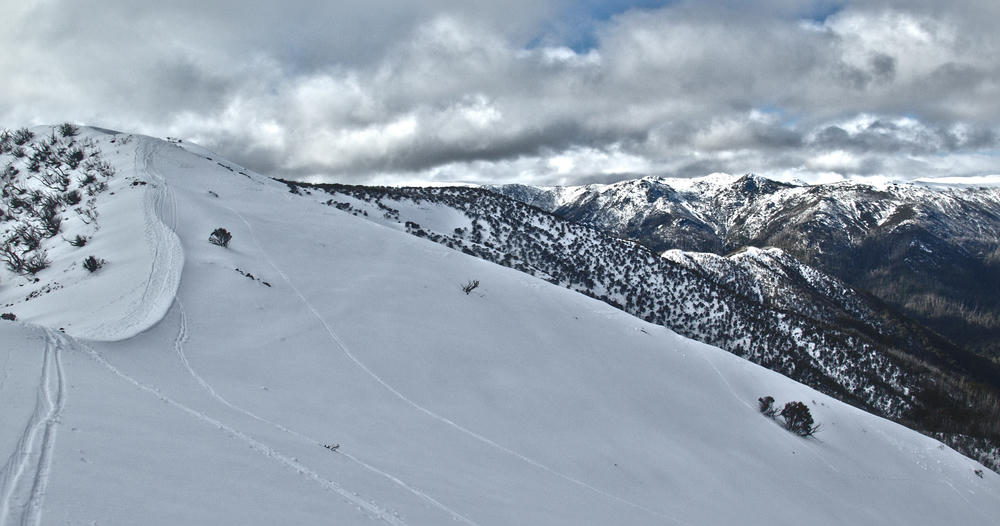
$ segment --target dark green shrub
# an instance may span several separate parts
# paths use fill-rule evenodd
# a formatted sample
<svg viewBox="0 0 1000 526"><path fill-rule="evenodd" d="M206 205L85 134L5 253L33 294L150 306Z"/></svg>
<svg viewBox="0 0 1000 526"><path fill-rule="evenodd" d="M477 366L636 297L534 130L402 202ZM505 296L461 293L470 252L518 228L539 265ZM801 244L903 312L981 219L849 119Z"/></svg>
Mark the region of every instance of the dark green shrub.
<svg viewBox="0 0 1000 526"><path fill-rule="evenodd" d="M79 132L79 128L71 123L67 122L58 126L58 130L60 134L64 137L72 137L76 136Z"/></svg>
<svg viewBox="0 0 1000 526"><path fill-rule="evenodd" d="M779 414L784 420L786 429L802 436L811 436L819 429L819 425L814 425L814 421L808 406L799 401L794 401L786 404Z"/></svg>
<svg viewBox="0 0 1000 526"><path fill-rule="evenodd" d="M91 255L84 259L83 263L83 267L87 270L92 273L103 267L106 262L105 260L96 258L95 256Z"/></svg>

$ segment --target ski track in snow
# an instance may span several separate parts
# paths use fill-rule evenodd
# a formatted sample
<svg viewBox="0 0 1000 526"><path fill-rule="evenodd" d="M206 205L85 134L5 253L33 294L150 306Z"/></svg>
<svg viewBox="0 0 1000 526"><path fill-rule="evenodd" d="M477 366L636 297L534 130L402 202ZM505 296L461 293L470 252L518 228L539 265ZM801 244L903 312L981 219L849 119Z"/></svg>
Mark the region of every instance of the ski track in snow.
<svg viewBox="0 0 1000 526"><path fill-rule="evenodd" d="M11 355L13 351L11 347L8 346L5 359L2 368L2 376L0 376L0 392L1 394L5 386L6 381L9 375L8 365L9 365Z"/></svg>
<svg viewBox="0 0 1000 526"><path fill-rule="evenodd" d="M122 340L135 335L151 326L164 317L172 303L179 286L184 262L184 252L179 238L172 228L176 222L176 200L172 190L155 168L155 155L162 147L161 142L140 136L136 146L135 175L146 173L152 180L143 195L143 210L146 239L152 253L152 263L141 297L124 316L114 321L102 324L87 331L83 336L96 340Z"/></svg>
<svg viewBox="0 0 1000 526"><path fill-rule="evenodd" d="M178 334L174 341L174 349L180 360L191 377L213 398L230 409L263 423L267 424L285 433L311 444L324 445L322 442L271 420L265 418L232 403L222 396L199 374L194 370L184 350L184 345L188 337L188 319L182 302L178 296L176 303L179 314L179 327ZM460 521L471 526L478 526L478 524L423 492L411 486L396 476L381 470L348 453L339 450L334 452L348 459L367 470L389 480L398 486L449 515L455 520Z"/></svg>
<svg viewBox="0 0 1000 526"><path fill-rule="evenodd" d="M40 524L43 501L49 480L59 418L65 406L65 377L61 361L62 339L50 329L45 329L45 347L35 406L13 452L0 473L0 526L18 525L23 526Z"/></svg>
<svg viewBox="0 0 1000 526"><path fill-rule="evenodd" d="M252 240L267 262L300 299L324 328L331 339L341 349L345 356L367 375L395 397L420 412L484 444L509 455L550 474L608 499L657 517L681 524L687 524L677 518L657 511L608 492L589 484L584 481L561 472L469 429L423 406L405 395L384 380L353 354L337 333L313 305L295 285L286 273L274 263L259 241L252 226L244 216L232 208L222 205L239 218L247 228Z"/></svg>
<svg viewBox="0 0 1000 526"><path fill-rule="evenodd" d="M141 382L123 372L105 359L100 353L82 342L75 341L76 347L117 377L150 394L167 404L202 422L218 429L234 438L243 442L256 452L283 464L326 489L335 493L368 515L394 526L405 526L406 524L401 518L372 502L368 502L355 493L346 489L336 482L325 478L301 463L297 459L290 457L238 430L206 414L181 403L169 397L156 388Z"/></svg>
<svg viewBox="0 0 1000 526"><path fill-rule="evenodd" d="M177 294L184 260L183 248L176 233L177 211L175 194L154 166L154 156L163 145L148 139L142 139L136 150L136 175L144 173L156 181L144 195L145 234L153 252L152 264L141 299L131 312L117 322L100 326L92 331L92 335L109 339L124 339L144 330L149 323L161 320L167 312L159 313L165 300L169 300L167 308L176 301L181 313L181 326L173 345L186 369L211 396L230 408L293 434L297 433L237 407L221 396L193 370L183 351L183 345L187 338L187 319ZM155 388L141 383L121 371L108 362L94 350L79 344L88 354L111 372L135 386L156 396L165 402L200 420L215 426L232 436L245 442L254 450L270 458L276 459L339 495L382 521L395 525L406 525L400 518L346 490L334 481L326 479L297 461L254 439L248 435L217 420L171 399ZM357 461L372 471L380 473L377 469ZM447 510L457 518L465 519L461 515ZM436 503L432 498L424 496L425 500Z"/></svg>

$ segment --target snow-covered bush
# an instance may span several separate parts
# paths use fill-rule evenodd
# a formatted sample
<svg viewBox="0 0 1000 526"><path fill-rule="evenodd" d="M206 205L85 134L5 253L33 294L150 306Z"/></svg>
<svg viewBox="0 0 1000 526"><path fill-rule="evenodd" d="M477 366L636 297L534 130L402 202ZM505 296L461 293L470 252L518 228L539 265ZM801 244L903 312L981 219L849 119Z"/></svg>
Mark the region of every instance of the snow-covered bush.
<svg viewBox="0 0 1000 526"><path fill-rule="evenodd" d="M79 204L82 200L82 196L78 190L73 190L68 192L63 195L63 201L68 205L73 206Z"/></svg>
<svg viewBox="0 0 1000 526"><path fill-rule="evenodd" d="M814 421L808 406L799 401L795 401L787 403L779 414L783 418L786 429L802 436L812 436L818 429L820 425L814 425Z"/></svg>
<svg viewBox="0 0 1000 526"><path fill-rule="evenodd" d="M87 242L87 238L83 236L78 234L73 239L68 241L71 245L77 247L81 247L85 246Z"/></svg>
<svg viewBox="0 0 1000 526"><path fill-rule="evenodd" d="M21 224L15 227L14 232L14 237L7 240L5 244L18 245L23 245L26 251L30 251L36 249L41 245L42 237L41 231L34 225L30 224Z"/></svg>
<svg viewBox="0 0 1000 526"><path fill-rule="evenodd" d="M65 158L65 162L71 169L75 170L86 157L86 153L82 149L78 147L73 147L68 153Z"/></svg>
<svg viewBox="0 0 1000 526"><path fill-rule="evenodd" d="M480 284L479 280L470 280L460 288L468 295L471 291L477 288Z"/></svg>
<svg viewBox="0 0 1000 526"><path fill-rule="evenodd" d="M7 164L2 173L0 173L0 179L6 184L10 184L18 174L19 170L11 163Z"/></svg>
<svg viewBox="0 0 1000 526"><path fill-rule="evenodd" d="M92 273L103 267L106 262L104 259L99 259L92 255L84 259L83 263L83 267L87 270Z"/></svg>
<svg viewBox="0 0 1000 526"><path fill-rule="evenodd" d="M43 203L38 217L43 229L47 235L46 237L53 237L61 231L62 219L58 214L59 201L53 198Z"/></svg>
<svg viewBox="0 0 1000 526"><path fill-rule="evenodd" d="M51 262L48 257L46 251L42 250L38 250L31 253L31 255L24 259L24 272L33 275L46 268L51 264Z"/></svg>
<svg viewBox="0 0 1000 526"><path fill-rule="evenodd" d="M232 238L232 234L224 228L219 227L215 229L211 234L209 238L209 242L216 245L224 247L228 247L229 244Z"/></svg>

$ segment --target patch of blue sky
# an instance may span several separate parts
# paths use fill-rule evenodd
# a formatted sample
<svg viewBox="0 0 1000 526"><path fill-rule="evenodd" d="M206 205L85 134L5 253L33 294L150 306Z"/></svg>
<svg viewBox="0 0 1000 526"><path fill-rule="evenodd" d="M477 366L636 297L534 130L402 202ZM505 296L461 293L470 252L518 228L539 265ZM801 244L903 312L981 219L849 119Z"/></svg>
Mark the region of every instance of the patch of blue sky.
<svg viewBox="0 0 1000 526"><path fill-rule="evenodd" d="M553 21L546 25L538 36L527 43L529 49L541 46L565 46L577 53L586 53L599 46L597 31L598 27L615 16L635 9L648 10L660 8L677 2L673 0L579 0L568 4Z"/></svg>
<svg viewBox="0 0 1000 526"><path fill-rule="evenodd" d="M823 24L831 17L839 13L844 9L846 2L841 0L820 0L815 2L811 12L806 15L806 18L818 24Z"/></svg>
<svg viewBox="0 0 1000 526"><path fill-rule="evenodd" d="M799 115L792 113L781 107L775 104L769 103L766 103L755 106L756 111L770 115L775 116L779 121L783 127L791 129L797 126L801 119Z"/></svg>

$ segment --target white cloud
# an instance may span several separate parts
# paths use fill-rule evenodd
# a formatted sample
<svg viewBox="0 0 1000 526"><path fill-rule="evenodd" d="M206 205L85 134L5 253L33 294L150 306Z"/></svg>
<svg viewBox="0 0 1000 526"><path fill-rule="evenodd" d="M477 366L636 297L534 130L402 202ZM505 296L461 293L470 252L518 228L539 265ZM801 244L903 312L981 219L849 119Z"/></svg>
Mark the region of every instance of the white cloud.
<svg viewBox="0 0 1000 526"><path fill-rule="evenodd" d="M809 9L796 2L677 2L658 9L630 10L594 24L593 47L576 50L544 33L566 12L569 2L473 2L446 0L403 4L379 0L361 10L350 3L212 3L195 12L181 2L158 3L138 12L127 2L109 0L98 7L66 2L18 4L0 24L0 46L17 52L0 54L0 118L6 126L73 120L155 134L189 137L257 169L287 177L321 176L348 181L451 177L478 181L569 182L638 175L701 175L715 171L818 178L840 175L973 176L1000 171L995 155L1000 117L1000 40L989 22L1000 9L975 3L847 3L825 20L802 22Z"/></svg>

